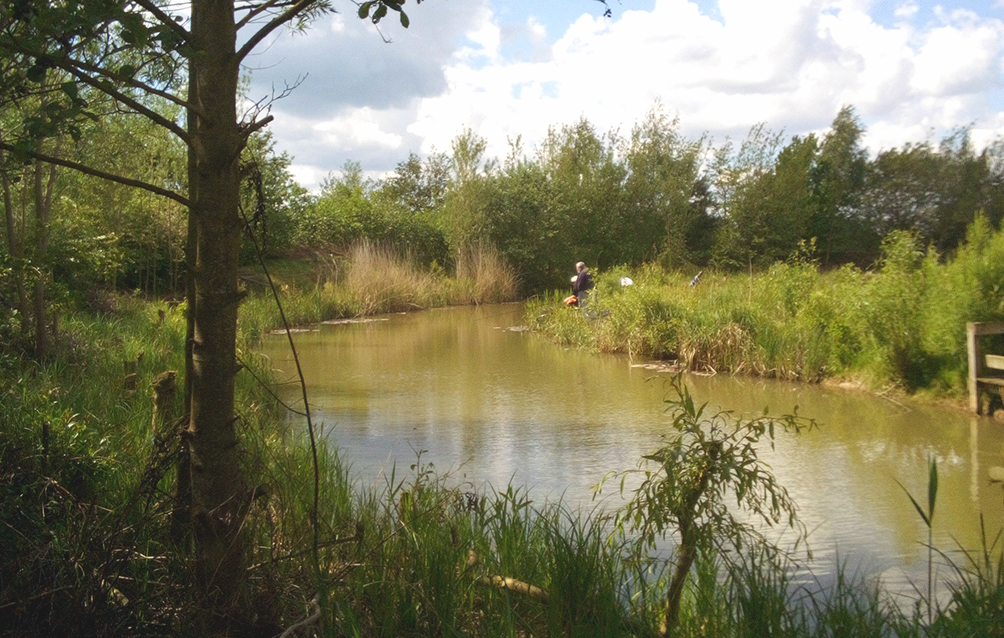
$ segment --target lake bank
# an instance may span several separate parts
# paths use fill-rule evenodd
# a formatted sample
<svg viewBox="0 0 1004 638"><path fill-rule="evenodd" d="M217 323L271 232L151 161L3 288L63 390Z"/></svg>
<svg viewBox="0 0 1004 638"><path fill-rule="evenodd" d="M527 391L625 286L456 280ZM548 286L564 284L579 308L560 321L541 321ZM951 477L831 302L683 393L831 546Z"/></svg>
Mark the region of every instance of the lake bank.
<svg viewBox="0 0 1004 638"><path fill-rule="evenodd" d="M1004 275L1004 236L979 222L971 228L969 242L943 263L933 251L925 253L911 236L897 235L886 244L884 261L872 272L849 267L822 273L811 260L780 263L765 271L746 275L705 273L696 285L690 285L691 277L653 267L599 273L589 313L595 320L561 305L559 295L537 298L528 305L529 325L559 344L644 358L675 360L686 370L739 374L811 382L833 379L850 381L879 392L895 391L959 400L965 396L967 367L965 322L1004 319L1004 293L998 283ZM628 287L619 283L626 275L634 282Z"/></svg>

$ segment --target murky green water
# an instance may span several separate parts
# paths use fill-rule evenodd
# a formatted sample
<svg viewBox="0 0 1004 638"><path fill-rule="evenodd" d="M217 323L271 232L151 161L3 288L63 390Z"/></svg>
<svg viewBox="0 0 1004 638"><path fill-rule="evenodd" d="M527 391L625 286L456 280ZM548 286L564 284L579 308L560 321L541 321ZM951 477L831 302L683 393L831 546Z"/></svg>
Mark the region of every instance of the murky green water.
<svg viewBox="0 0 1004 638"><path fill-rule="evenodd" d="M325 433L345 452L360 480L379 481L396 461L400 474L415 461L417 450L440 471L450 470L480 486L513 483L530 487L539 497L564 495L566 500L591 506L589 489L609 471L634 467L641 454L657 448L666 423L661 404L667 388L664 379L620 356L601 356L560 348L531 333L511 330L523 322L521 304L489 307L448 309L385 317L373 322L318 326L318 330L294 335L309 386L314 419L324 423ZM1001 486L989 484L988 467L1004 464L1004 424L955 411L895 403L863 392L719 375L715 377L686 377L696 399L737 412L782 414L798 406L800 414L817 419L820 429L798 436L780 436L774 453L765 453L781 483L792 493L808 528L818 573L839 556L894 585L926 572L925 527L896 480L926 502L927 459L933 455L939 462L940 486L935 517L935 543L942 550L979 546L979 513L983 511L991 534L1004 526ZM261 349L287 377L296 376L284 337L267 338ZM296 402L300 389L290 385L287 398Z"/></svg>

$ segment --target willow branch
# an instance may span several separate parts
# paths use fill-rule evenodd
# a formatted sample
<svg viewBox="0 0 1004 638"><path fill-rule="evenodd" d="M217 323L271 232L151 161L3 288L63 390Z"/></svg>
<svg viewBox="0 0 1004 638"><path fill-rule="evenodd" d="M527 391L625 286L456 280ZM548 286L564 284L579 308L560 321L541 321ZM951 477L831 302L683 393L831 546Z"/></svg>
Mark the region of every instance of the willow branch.
<svg viewBox="0 0 1004 638"><path fill-rule="evenodd" d="M33 158L48 163L66 167L83 173L128 186L138 188L170 199L186 207L190 207L191 203L187 198L173 191L156 186L143 181L117 175L96 169L77 162L18 148L5 142L0 141L0 148L16 154L26 154Z"/></svg>
<svg viewBox="0 0 1004 638"><path fill-rule="evenodd" d="M170 28L179 35L188 43L191 34L187 30L165 13L155 4L147 0L135 0L136 3L155 17L162 23Z"/></svg>
<svg viewBox="0 0 1004 638"><path fill-rule="evenodd" d="M4 43L19 53L50 63L54 66L68 72L90 86L131 106L160 125L165 126L187 142L187 136L181 128L139 104L116 89L102 85L93 76L101 76L129 86L149 94L158 96L186 109L192 109L200 117L205 117L196 107L189 102L173 94L130 77L122 75L96 65L64 55L58 57L48 53L36 51L22 45L12 39Z"/></svg>
<svg viewBox="0 0 1004 638"><path fill-rule="evenodd" d="M266 24L247 41L236 54L236 58L238 62L242 61L258 44L279 27L289 22L302 13L309 9L319 1L317 0L299 0L285 11L274 18Z"/></svg>

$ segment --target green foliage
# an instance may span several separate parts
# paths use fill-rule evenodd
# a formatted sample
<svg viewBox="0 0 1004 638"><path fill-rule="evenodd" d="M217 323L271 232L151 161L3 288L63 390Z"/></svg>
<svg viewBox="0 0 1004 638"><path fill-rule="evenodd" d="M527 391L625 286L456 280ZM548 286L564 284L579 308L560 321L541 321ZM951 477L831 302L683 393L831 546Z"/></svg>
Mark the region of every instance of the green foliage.
<svg viewBox="0 0 1004 638"><path fill-rule="evenodd" d="M409 163L399 166L397 177L381 185L365 177L359 163L347 162L339 177L331 175L323 182L321 195L293 214L292 245L345 253L355 243L366 241L409 256L417 263L428 267L434 262L443 263L447 260L446 239L435 218L424 205L435 205L443 195L438 192L442 158L431 159L424 170Z"/></svg>
<svg viewBox="0 0 1004 638"><path fill-rule="evenodd" d="M759 459L757 446L762 439L773 445L776 430L799 432L814 426L814 422L791 415L775 418L765 415L750 419L735 418L730 412L705 415L706 405L697 407L678 374L672 381L673 397L666 400L672 420L672 432L664 436L664 446L642 458L652 464L633 471L617 472L603 479L619 479L623 492L626 481L639 474L642 483L631 491L631 499L614 517L614 526L622 533L632 532L640 545L654 550L656 541L672 534L678 540L674 574L667 588L665 633L672 633L680 621L680 606L685 582L700 551L713 551L731 547L741 556L751 545L761 550L774 548L755 525L737 517L731 502L750 518L769 527L781 524L797 529L800 541L806 532L796 518L796 506L785 488L778 483L766 463ZM777 610L766 610L771 617L784 618Z"/></svg>
<svg viewBox="0 0 1004 638"><path fill-rule="evenodd" d="M281 255L294 245L294 221L301 217L311 200L307 191L296 183L289 171L292 159L288 153L275 154L275 142L270 132L263 132L252 136L242 154L242 181L241 208L263 254L267 257ZM241 263L252 263L257 259L252 243L246 240L242 246Z"/></svg>
<svg viewBox="0 0 1004 638"><path fill-rule="evenodd" d="M552 288L565 280L578 260L602 269L621 263L635 264L660 257L678 264L697 257L709 239L699 234L709 226L705 200L697 195L702 187L696 183L703 142L688 142L678 132L679 124L655 108L626 141L613 133L601 136L587 120L551 129L533 157L525 156L518 140L501 166L483 158L487 142L468 131L454 142L454 182L446 197L442 218L454 255L479 242L493 247L518 274L524 292L530 293Z"/></svg>
<svg viewBox="0 0 1004 638"><path fill-rule="evenodd" d="M739 549L749 544L760 545L766 543L756 526L737 517L728 504L734 498L739 508L766 525L785 524L805 533L797 519L795 503L757 454L757 446L762 438L773 447L776 430L797 433L815 426L814 422L792 414L776 418L765 415L749 419L736 418L729 412L706 414L707 405L697 406L679 375L672 380L673 397L666 400L672 421L672 433L664 435L665 445L643 458L650 463L640 469L615 473L603 479L616 478L623 481L640 474L643 483L632 491L632 500L615 515L616 526L639 533L639 541L650 548L671 534L680 535L682 542L709 549L713 543L729 542Z"/></svg>

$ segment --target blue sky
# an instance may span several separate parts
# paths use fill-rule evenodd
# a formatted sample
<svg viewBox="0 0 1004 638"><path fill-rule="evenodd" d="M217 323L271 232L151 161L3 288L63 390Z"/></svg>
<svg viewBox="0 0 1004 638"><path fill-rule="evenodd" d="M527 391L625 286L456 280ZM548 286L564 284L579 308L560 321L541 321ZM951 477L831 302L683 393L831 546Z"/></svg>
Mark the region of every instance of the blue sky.
<svg viewBox="0 0 1004 638"><path fill-rule="evenodd" d="M424 0L419 7L409 1L410 30L388 22L380 31L354 17L354 6L346 0L334 0L339 13L316 23L306 34L277 36L266 50L249 61L254 100L306 75L296 92L273 106L273 131L280 148L293 154L295 175L313 189L325 175L353 159L374 175L383 175L409 154L449 149L450 141L466 127L487 138L491 155L504 156L509 138L521 136L528 151L549 129L586 117L601 133L616 129L624 135L656 105L679 120L680 130L689 137L708 136L716 143L742 138L758 122L787 136L824 131L843 104L853 105L867 130L865 142L873 152L911 142L934 141L958 126L970 126L976 144L986 144L1004 134L1004 5L1001 1L831 0L610 0L612 18L603 17L604 6L594 0Z"/></svg>

